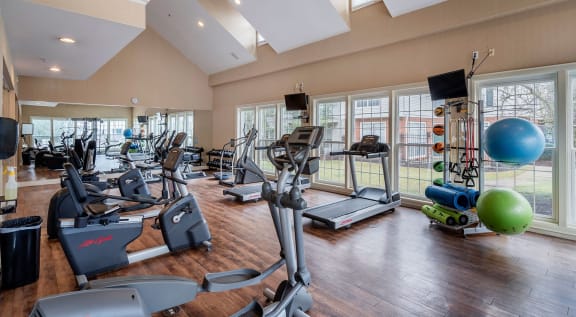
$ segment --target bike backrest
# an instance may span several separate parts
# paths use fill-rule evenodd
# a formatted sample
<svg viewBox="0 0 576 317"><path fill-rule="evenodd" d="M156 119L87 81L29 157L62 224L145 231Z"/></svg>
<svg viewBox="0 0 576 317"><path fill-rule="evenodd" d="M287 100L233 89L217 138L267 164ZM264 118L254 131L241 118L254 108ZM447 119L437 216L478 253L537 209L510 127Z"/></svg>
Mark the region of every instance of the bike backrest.
<svg viewBox="0 0 576 317"><path fill-rule="evenodd" d="M87 202L89 196L86 190L79 174L75 167L70 163L64 163L63 166L66 172L67 176L65 181L66 187L69 191L75 203L82 205Z"/></svg>

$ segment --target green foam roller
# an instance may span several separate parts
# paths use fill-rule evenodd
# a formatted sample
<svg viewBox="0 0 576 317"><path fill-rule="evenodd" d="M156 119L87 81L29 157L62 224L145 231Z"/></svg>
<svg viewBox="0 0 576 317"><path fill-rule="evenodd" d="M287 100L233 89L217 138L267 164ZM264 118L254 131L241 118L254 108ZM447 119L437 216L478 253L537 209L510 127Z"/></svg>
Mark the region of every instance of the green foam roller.
<svg viewBox="0 0 576 317"><path fill-rule="evenodd" d="M453 217L453 218L457 220L460 225L464 225L468 223L468 216L457 211L450 210L438 204L434 204L433 207L434 208Z"/></svg>
<svg viewBox="0 0 576 317"><path fill-rule="evenodd" d="M441 223L452 226L456 224L456 222L455 218L448 214L440 210L428 205L424 205L421 209L422 212L429 217Z"/></svg>
<svg viewBox="0 0 576 317"><path fill-rule="evenodd" d="M440 186L442 186L444 183L443 178L437 178L433 180L433 185Z"/></svg>

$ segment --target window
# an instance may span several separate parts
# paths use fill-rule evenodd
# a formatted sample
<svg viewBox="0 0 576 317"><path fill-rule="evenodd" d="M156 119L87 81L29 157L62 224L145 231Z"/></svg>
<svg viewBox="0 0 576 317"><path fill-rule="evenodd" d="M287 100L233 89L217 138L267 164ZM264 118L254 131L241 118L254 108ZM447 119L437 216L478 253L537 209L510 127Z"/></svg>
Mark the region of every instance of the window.
<svg viewBox="0 0 576 317"><path fill-rule="evenodd" d="M484 117L486 123L490 124L498 120L509 117L515 117L527 119L542 129L546 138L546 144L545 151L539 159L532 164L516 167L497 162L485 162L484 167L485 190L492 187L504 187L513 189L525 196L531 204L536 216L550 219L555 218L553 192L554 187L553 177L556 167L555 157L558 153L556 146L556 121L555 117L556 107L556 85L553 75L543 79L528 79L510 82L510 79L484 84L480 84L480 99L489 98Z"/></svg>
<svg viewBox="0 0 576 317"><path fill-rule="evenodd" d="M434 107L441 104L441 101L432 102L429 93L409 92L400 92L396 99L398 112L398 145L396 153L396 160L399 165L399 189L402 194L415 197L424 197L424 192L427 186L431 185L434 178L442 177L442 174L433 170L432 165L434 161L443 160L443 156L432 151L432 145L436 142L443 141L443 137L436 136L429 131L434 124L439 124L443 123L443 118L434 116L433 111Z"/></svg>
<svg viewBox="0 0 576 317"><path fill-rule="evenodd" d="M382 2L379 0L351 0L351 5L352 11L357 10L378 2Z"/></svg>
<svg viewBox="0 0 576 317"><path fill-rule="evenodd" d="M47 146L52 137L51 128L51 119L47 118L38 118L32 117L31 120L34 126L33 137L34 141L37 145L41 147L43 146Z"/></svg>
<svg viewBox="0 0 576 317"><path fill-rule="evenodd" d="M389 96L354 96L351 98L352 108L352 143L359 142L364 135L375 135L379 136L379 142L384 143L389 143L387 130L390 118L389 115ZM358 186L362 187L367 186L384 188L384 182L381 159L367 159L356 156L354 157L357 177Z"/></svg>
<svg viewBox="0 0 576 317"><path fill-rule="evenodd" d="M286 111L286 107L283 103L281 106L280 135L280 137L285 134L289 134L293 132L296 127L300 127L302 124L302 119L298 117L300 116L300 112L294 111Z"/></svg>
<svg viewBox="0 0 576 317"><path fill-rule="evenodd" d="M319 172L316 177L319 183L338 185L345 185L346 173L346 166L344 156L331 156L330 152L342 151L345 147L346 125L347 120L346 115L346 102L344 98L320 100L315 104L316 117L316 124L324 127L324 138L319 148L320 162L320 167Z"/></svg>
<svg viewBox="0 0 576 317"><path fill-rule="evenodd" d="M427 139L426 122L406 122L406 140L408 144L422 144L427 145ZM408 160L419 160L426 159L429 150L424 147L420 146L408 146L406 156Z"/></svg>
<svg viewBox="0 0 576 317"><path fill-rule="evenodd" d="M257 33L257 45L259 46L267 44L267 40L258 32Z"/></svg>
<svg viewBox="0 0 576 317"><path fill-rule="evenodd" d="M276 125L277 119L276 115L277 111L276 105L268 105L270 106L259 107L258 110L258 136L255 146L267 146L278 139ZM268 158L265 150L260 150L255 152L256 160L264 172L270 173L274 173L275 169L274 167Z"/></svg>

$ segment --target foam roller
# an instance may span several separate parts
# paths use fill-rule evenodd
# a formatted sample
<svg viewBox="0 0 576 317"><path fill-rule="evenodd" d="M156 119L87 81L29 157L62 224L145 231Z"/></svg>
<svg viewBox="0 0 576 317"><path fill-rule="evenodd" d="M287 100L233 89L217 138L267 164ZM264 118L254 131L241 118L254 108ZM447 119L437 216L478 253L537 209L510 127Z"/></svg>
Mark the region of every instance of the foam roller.
<svg viewBox="0 0 576 317"><path fill-rule="evenodd" d="M464 192L468 197L469 202L471 207L475 207L478 199L480 195L479 191L475 189L456 185L451 183L445 183L447 184L443 184L443 187L451 189L462 192Z"/></svg>
<svg viewBox="0 0 576 317"><path fill-rule="evenodd" d="M463 211L470 208L470 203L468 197L466 193L451 189L443 187L437 186L428 186L425 191L425 196L434 202L454 209Z"/></svg>
<svg viewBox="0 0 576 317"><path fill-rule="evenodd" d="M450 215L440 210L428 205L424 205L423 207L422 205L421 211L430 218L442 223L448 225L452 226L456 224L456 220Z"/></svg>
<svg viewBox="0 0 576 317"><path fill-rule="evenodd" d="M438 210L449 215L454 218L457 222L457 223L461 225L465 225L467 224L469 219L468 216L459 212L447 209L443 207L438 204L434 204L433 208Z"/></svg>

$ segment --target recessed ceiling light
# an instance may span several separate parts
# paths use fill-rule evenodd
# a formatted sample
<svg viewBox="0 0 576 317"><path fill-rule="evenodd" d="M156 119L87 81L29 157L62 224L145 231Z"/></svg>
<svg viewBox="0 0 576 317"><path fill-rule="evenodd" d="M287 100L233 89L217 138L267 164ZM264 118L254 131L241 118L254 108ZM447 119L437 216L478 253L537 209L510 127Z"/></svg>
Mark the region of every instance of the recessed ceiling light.
<svg viewBox="0 0 576 317"><path fill-rule="evenodd" d="M69 44L73 44L76 43L76 40L72 38L68 37L59 37L58 40L63 43Z"/></svg>
<svg viewBox="0 0 576 317"><path fill-rule="evenodd" d="M200 20L197 22L198 27L203 28L204 26L204 22Z"/></svg>
<svg viewBox="0 0 576 317"><path fill-rule="evenodd" d="M234 1L236 5L241 5L241 0L236 0Z"/></svg>
<svg viewBox="0 0 576 317"><path fill-rule="evenodd" d="M57 66L53 66L48 69L52 72L59 72L62 70Z"/></svg>

